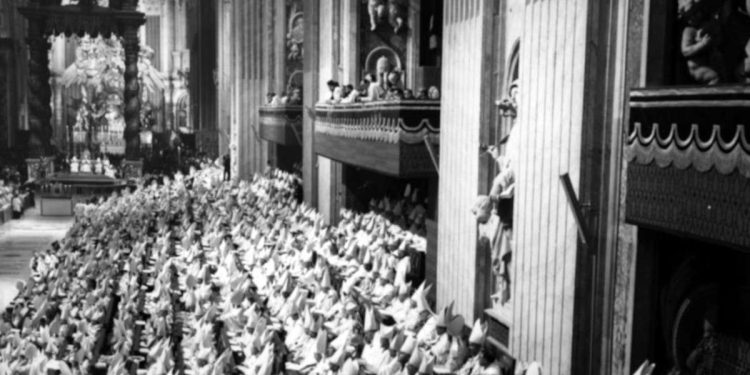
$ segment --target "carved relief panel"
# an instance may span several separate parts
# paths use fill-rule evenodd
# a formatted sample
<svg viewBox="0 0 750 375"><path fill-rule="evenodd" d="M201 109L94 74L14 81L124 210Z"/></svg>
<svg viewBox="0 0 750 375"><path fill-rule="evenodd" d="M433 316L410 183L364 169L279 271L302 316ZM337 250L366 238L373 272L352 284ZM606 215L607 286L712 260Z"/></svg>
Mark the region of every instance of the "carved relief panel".
<svg viewBox="0 0 750 375"><path fill-rule="evenodd" d="M285 41L286 41L285 57L286 63L285 81L287 89L291 86L298 88L302 88L303 77L302 75L304 50L303 46L304 38L304 22L303 5L302 0L288 0L286 6L286 14L287 16Z"/></svg>

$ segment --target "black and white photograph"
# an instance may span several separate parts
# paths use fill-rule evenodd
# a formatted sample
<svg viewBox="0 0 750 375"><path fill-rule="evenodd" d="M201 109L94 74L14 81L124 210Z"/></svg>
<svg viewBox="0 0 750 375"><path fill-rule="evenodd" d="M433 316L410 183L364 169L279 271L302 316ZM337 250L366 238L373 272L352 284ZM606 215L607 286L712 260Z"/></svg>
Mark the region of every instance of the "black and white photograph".
<svg viewBox="0 0 750 375"><path fill-rule="evenodd" d="M750 375L750 128L750 4L750 0L0 0L0 375Z"/></svg>

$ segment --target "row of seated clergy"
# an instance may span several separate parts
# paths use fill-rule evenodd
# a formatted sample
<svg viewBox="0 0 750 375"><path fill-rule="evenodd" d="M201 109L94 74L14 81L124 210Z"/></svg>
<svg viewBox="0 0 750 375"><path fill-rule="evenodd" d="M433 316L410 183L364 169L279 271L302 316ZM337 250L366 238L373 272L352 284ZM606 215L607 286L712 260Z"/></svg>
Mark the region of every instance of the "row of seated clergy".
<svg viewBox="0 0 750 375"><path fill-rule="evenodd" d="M245 374L299 373L320 374L349 374L359 371L387 374L417 373L432 374L446 367L450 372L469 368L468 373L499 373L503 369L487 354L468 355L469 344L485 341L485 329L479 326L468 340L460 333L465 322L448 307L435 316L430 310L425 297L429 289L424 283L415 290L396 267L409 247L420 246L421 241L375 214L345 214L338 227L324 227L321 215L294 198L299 178L278 172L241 183L224 182L220 168L196 172L189 183L182 179L144 186L118 198L113 197L99 205L78 205L74 226L56 251L40 252L33 257L30 281L21 290L12 315L3 318L1 342L14 353L22 353L33 340L49 350L22 357L0 357L0 371L4 365L11 369L55 363L50 358L61 358L66 366L80 372L88 371L96 358L93 344L100 339L112 299L118 300L111 339L114 353L105 360L110 372L119 373L129 361L134 344L148 349L142 363L149 374L168 374L177 364L173 353L181 353L187 374L223 374L238 370ZM133 343L129 327L145 314L142 343ZM183 331L181 340L175 343L170 335L179 320ZM141 280L148 280L144 305L138 303L142 288ZM334 243L339 234L347 239L339 252ZM340 287L331 279L340 275Z"/></svg>
<svg viewBox="0 0 750 375"><path fill-rule="evenodd" d="M114 178L115 176L115 168L112 166L107 158L104 159L98 158L92 161L86 157L80 160L75 155L69 162L71 173L87 173L102 174Z"/></svg>

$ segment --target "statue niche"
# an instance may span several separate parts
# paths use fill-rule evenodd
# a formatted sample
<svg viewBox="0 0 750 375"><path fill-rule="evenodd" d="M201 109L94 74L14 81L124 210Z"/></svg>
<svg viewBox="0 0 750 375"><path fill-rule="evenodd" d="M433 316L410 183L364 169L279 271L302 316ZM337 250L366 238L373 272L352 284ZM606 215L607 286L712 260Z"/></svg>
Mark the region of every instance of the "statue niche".
<svg viewBox="0 0 750 375"><path fill-rule="evenodd" d="M304 23L303 14L300 6L296 3L292 8L293 12L289 19L287 38L287 47L288 49L287 60L301 60L304 55L303 45L304 41Z"/></svg>
<svg viewBox="0 0 750 375"><path fill-rule="evenodd" d="M386 16L389 24L396 34L400 33L406 25L408 10L408 4L407 0L388 0L387 2L384 0L368 0L367 8L369 17L371 31L375 31L380 24L384 23Z"/></svg>
<svg viewBox="0 0 750 375"><path fill-rule="evenodd" d="M689 76L697 83L707 85L714 85L720 83L741 83L750 82L750 1L726 0L678 0L678 19L681 23L680 46L680 51L685 62Z"/></svg>

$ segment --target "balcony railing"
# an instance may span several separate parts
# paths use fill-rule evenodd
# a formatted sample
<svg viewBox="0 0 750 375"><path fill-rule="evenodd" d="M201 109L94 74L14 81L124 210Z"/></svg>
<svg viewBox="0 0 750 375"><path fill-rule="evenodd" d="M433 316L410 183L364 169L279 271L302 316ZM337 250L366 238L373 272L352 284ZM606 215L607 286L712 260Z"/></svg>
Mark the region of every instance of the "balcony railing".
<svg viewBox="0 0 750 375"><path fill-rule="evenodd" d="M743 86L653 89L632 90L630 97L630 120L625 148L625 156L628 162L626 218L631 223L695 237L737 247L750 247L750 187L750 136L745 129L745 122L750 121L750 88Z"/></svg>
<svg viewBox="0 0 750 375"><path fill-rule="evenodd" d="M398 177L423 177L433 175L437 173L430 151L437 157L439 139L440 103L436 101L400 101L398 102L382 102L330 105L321 103L315 107L315 149L316 153L341 162Z"/></svg>
<svg viewBox="0 0 750 375"><path fill-rule="evenodd" d="M279 144L289 146L302 146L302 106L298 105L282 105L280 106L264 106L259 109L260 137L265 140Z"/></svg>

